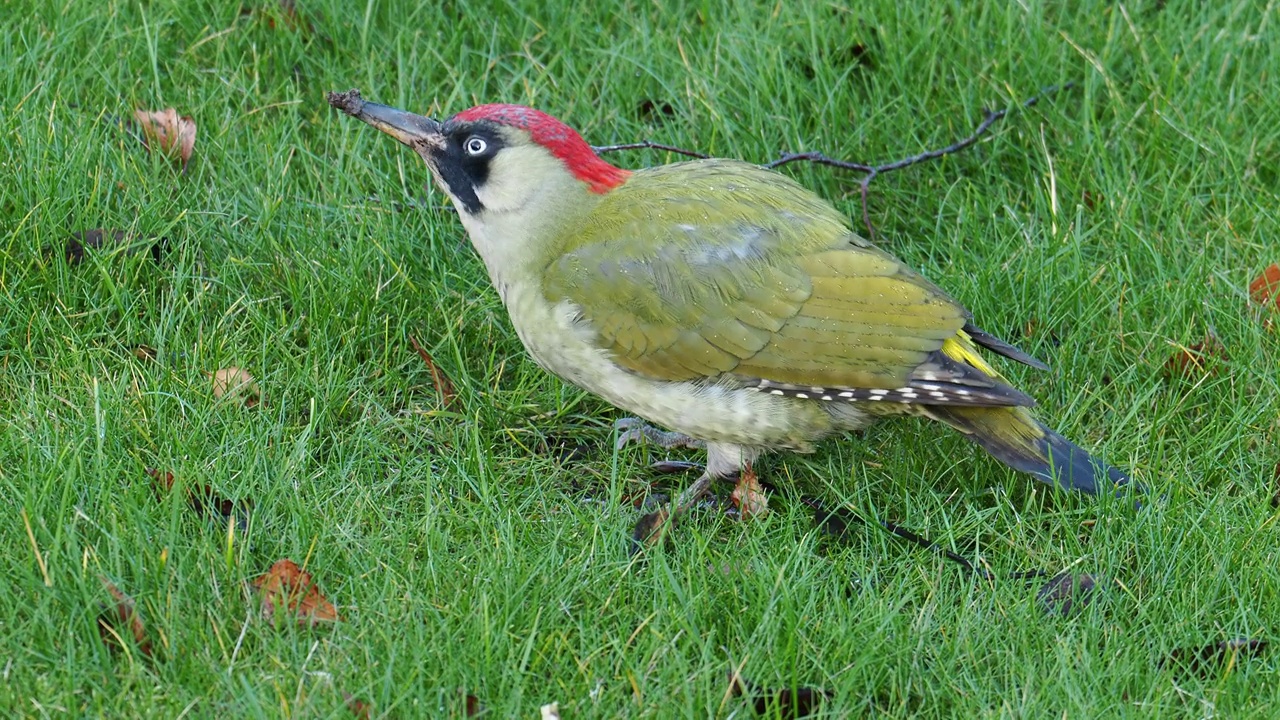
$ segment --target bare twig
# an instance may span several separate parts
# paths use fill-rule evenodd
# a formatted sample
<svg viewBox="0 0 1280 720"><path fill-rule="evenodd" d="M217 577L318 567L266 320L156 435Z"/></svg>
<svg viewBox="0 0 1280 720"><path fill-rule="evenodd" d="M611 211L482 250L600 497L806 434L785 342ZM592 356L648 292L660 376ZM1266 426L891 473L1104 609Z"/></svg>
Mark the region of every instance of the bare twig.
<svg viewBox="0 0 1280 720"><path fill-rule="evenodd" d="M655 149L684 155L697 158L706 159L711 156L700 152L689 150L648 140L643 140L638 142L604 146L591 146L597 154L602 154L619 151L638 149Z"/></svg>
<svg viewBox="0 0 1280 720"><path fill-rule="evenodd" d="M879 175L898 170L962 151L976 143L997 122L1004 118L1012 108L994 110L983 108L983 119L968 136L942 148L927 151L894 161L873 165L830 158L822 152L815 151L798 153L785 152L777 159L762 165L765 169L774 169L791 163L803 161L836 168L864 173L860 183L860 194L863 222L874 241L876 232L870 219L868 203L869 185ZM655 149L673 152L693 157L706 158L705 154L695 151L652 142L647 140L635 143L598 147L594 148L598 154L633 149ZM1076 87L1074 82L1045 87L1039 95L1032 97L1021 103L1021 108L1029 108L1035 105L1044 97Z"/></svg>
<svg viewBox="0 0 1280 720"><path fill-rule="evenodd" d="M431 376L433 385L440 400L441 406L446 409L450 407L456 397L456 393L450 380L439 368L432 357L418 342L411 334L408 338L413 348L419 355L427 366Z"/></svg>
<svg viewBox="0 0 1280 720"><path fill-rule="evenodd" d="M993 581L999 579L986 568L976 566L968 559L942 547L927 538L888 520L878 520L870 524L863 518L844 507L838 507L833 510L825 507L818 499L808 496L800 496L800 502L814 509L818 523L837 535L842 534L849 523L877 525L892 534L922 548L936 553L961 566L970 573L984 580ZM1009 580L1028 580L1043 577L1049 574L1039 570L1013 572L1008 575Z"/></svg>

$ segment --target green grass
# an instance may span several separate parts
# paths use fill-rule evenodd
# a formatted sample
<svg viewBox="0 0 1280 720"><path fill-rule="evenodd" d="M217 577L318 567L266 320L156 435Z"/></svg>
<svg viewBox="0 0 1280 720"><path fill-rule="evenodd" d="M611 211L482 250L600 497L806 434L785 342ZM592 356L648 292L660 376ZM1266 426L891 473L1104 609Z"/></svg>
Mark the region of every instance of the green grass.
<svg viewBox="0 0 1280 720"><path fill-rule="evenodd" d="M377 717L461 716L463 688L498 717L534 717L540 704L557 700L566 717L749 717L749 704L724 696L730 666L764 687L818 686L830 691L826 716L1272 716L1280 695L1274 652L1197 675L1160 665L1174 649L1241 637L1273 638L1280 613L1280 534L1270 501L1280 449L1280 338L1245 297L1248 281L1279 256L1280 13L1257 2L937 3L873 0L848 11L817 3L526 3L299 3L317 32L289 30L279 9L242 17L237 6L213 2L17 2L0 19L0 504L0 712L7 716L346 717L343 692L370 702ZM761 161L786 148L879 162L945 144L967 133L985 106L1004 107L1066 80L1079 87L1010 116L968 153L876 179L871 203L881 242L964 302L982 325L1049 361L1051 374L1008 368L1057 429L1148 483L1164 500L1136 513L1117 500L1051 494L942 428L901 421L825 445L816 456L773 456L758 469L783 488L768 519L742 524L706 515L679 528L670 547L633 566L623 544L638 513L623 500L653 484L647 451L608 452L616 410L545 375L525 356L458 223L412 153L325 106L324 91L358 86L369 99L445 115L486 100L532 103L576 125L595 144L648 138ZM1071 618L1046 617L1035 601L1036 583L979 580L874 528L858 528L842 543L818 534L798 492L899 522L996 570L1088 571L1118 584ZM345 618L328 629L262 623L246 582L283 556L305 563ZM168 105L196 118L200 133L188 175L142 150L111 118ZM160 657L111 652L99 641L95 618L108 598L100 574L136 598ZM254 504L247 535L201 521L177 493L157 502L146 467ZM1160 369L1176 347L1201 341L1212 328L1231 358L1209 376L1170 382ZM234 364L258 377L266 404L253 411L213 398L207 372ZM136 239L72 267L55 252L72 230L121 227ZM799 166L788 171L857 216L856 178ZM457 386L458 402L443 409L408 335L422 342ZM562 461L544 447L565 440L598 448L584 458ZM138 249L161 234L172 244L159 265ZM668 161L660 152L613 157L632 166ZM671 116L641 114L642 99L671 103ZM137 343L157 349L155 363L133 357Z"/></svg>

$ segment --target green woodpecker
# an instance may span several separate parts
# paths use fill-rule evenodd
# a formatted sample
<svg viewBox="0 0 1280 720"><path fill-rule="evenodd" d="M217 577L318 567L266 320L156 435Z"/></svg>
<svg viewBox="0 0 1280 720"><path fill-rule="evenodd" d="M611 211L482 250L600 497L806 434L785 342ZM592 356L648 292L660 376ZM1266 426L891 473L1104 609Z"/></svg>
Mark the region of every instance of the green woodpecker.
<svg viewBox="0 0 1280 720"><path fill-rule="evenodd" d="M329 95L330 104L400 140L424 160L439 187L450 197L528 353L547 371L673 433L630 427L626 435L651 437L668 445L694 440L706 444L706 471L674 505L677 513L698 498L715 478L734 475L767 450L809 451L825 436L862 427L882 416L922 415L960 431L1005 464L1060 487L1094 493L1129 482L1124 473L1095 459L1031 415L1032 399L1003 380L977 347L1040 369L1045 365L975 326L967 309L934 284L856 234L834 206L784 175L736 160L707 159L628 171L603 161L573 128L533 108L500 104L476 106L442 122L363 100L354 90ZM665 512L650 522L646 533L665 527Z"/></svg>

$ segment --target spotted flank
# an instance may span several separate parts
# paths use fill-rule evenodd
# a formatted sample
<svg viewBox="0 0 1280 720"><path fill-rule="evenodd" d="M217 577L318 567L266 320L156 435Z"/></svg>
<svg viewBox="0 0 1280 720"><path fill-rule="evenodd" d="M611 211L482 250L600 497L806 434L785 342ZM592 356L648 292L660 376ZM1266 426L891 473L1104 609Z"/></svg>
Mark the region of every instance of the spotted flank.
<svg viewBox="0 0 1280 720"><path fill-rule="evenodd" d="M758 379L753 388L761 392L794 398L834 402L868 402L985 407L1006 406L1031 406L1035 404L1030 397L1007 385L999 383L984 387L970 384L913 379L909 385L894 389L870 388L830 388L815 386L801 386Z"/></svg>

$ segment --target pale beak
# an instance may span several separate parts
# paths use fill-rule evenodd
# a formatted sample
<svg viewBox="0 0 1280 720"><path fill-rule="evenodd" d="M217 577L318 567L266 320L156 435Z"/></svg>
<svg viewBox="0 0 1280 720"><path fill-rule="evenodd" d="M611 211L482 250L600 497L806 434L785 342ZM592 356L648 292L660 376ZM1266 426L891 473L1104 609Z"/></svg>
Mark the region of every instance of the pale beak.
<svg viewBox="0 0 1280 720"><path fill-rule="evenodd" d="M444 138L440 131L442 125L435 120L388 106L365 101L358 90L354 89L345 92L329 92L327 98L330 105L392 136L405 145L415 149L424 146L443 147Z"/></svg>

